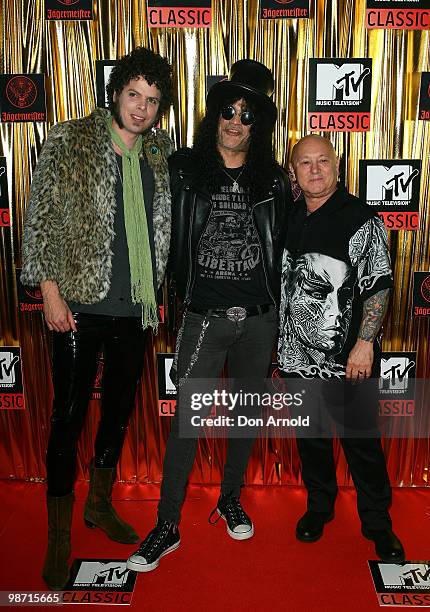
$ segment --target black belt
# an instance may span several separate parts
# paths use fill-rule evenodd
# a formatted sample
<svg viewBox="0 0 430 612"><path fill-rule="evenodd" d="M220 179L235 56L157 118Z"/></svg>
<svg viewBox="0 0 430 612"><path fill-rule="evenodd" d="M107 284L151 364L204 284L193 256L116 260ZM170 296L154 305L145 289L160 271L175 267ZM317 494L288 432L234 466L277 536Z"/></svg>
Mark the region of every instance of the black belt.
<svg viewBox="0 0 430 612"><path fill-rule="evenodd" d="M191 305L188 309L189 312L206 316L211 317L226 318L235 322L241 321L248 317L260 315L267 313L271 309L271 304L263 304L265 305L249 306L235 306L224 309L212 309L198 308Z"/></svg>

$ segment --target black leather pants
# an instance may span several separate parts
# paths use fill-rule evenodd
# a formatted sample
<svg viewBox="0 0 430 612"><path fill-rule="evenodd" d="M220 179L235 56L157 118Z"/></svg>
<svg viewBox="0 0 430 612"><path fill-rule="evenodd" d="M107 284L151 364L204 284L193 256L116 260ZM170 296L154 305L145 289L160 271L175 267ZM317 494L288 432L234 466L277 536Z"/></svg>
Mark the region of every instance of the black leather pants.
<svg viewBox="0 0 430 612"><path fill-rule="evenodd" d="M54 333L53 354L53 372L54 398L47 458L48 495L57 496L67 495L72 492L74 484L78 441L84 423L97 366L97 354L104 349L104 368L102 380L101 416L95 443L95 467L115 467L121 452L130 415L134 407L137 384L142 373L146 333L142 330L140 318L132 317L114 317L81 313L73 313L78 332Z"/></svg>

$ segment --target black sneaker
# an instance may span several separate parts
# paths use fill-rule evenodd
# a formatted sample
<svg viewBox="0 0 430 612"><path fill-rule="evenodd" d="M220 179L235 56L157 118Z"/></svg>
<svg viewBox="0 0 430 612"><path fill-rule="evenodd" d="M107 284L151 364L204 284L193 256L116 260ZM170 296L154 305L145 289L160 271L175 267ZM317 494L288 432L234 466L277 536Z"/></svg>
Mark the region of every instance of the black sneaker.
<svg viewBox="0 0 430 612"><path fill-rule="evenodd" d="M148 572L154 570L159 564L160 558L178 548L180 543L180 537L178 529L174 523L167 521L159 522L154 529L150 532L137 551L128 558L127 563L127 569L139 572Z"/></svg>
<svg viewBox="0 0 430 612"><path fill-rule="evenodd" d="M251 538L254 534L254 528L250 518L243 509L238 497L228 496L221 495L217 503L217 507L212 511L209 517L209 524L216 524L220 518L223 518L226 522L227 532L229 536L236 540L243 540ZM219 513L215 520L211 519L215 513Z"/></svg>

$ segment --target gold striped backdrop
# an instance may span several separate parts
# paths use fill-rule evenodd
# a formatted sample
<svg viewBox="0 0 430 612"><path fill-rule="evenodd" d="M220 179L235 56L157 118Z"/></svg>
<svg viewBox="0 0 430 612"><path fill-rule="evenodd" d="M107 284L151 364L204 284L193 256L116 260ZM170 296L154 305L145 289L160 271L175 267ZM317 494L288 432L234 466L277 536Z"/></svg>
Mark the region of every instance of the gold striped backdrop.
<svg viewBox="0 0 430 612"><path fill-rule="evenodd" d="M275 99L280 111L275 136L278 161L286 165L293 142L306 133L308 58L313 57L369 57L373 59L371 132L330 135L338 153L344 157L347 183L351 192L358 192L358 160L380 158L423 159L420 231L391 233L390 242L395 269L395 289L387 322L384 349L389 350L418 350L418 377L429 377L429 320L414 320L411 316L413 270L429 270L429 122L417 121L420 72L430 70L429 31L365 30L365 0L315 0L312 20L258 20L258 0L213 0L213 26L209 29L147 29L145 0L96 0L94 22L45 22L43 0L0 0L1 71L5 73L46 73L48 123L0 124L0 154L7 157L12 227L0 229L0 344L22 346L27 408L25 412L0 412L0 477L39 479L44 477L44 456L47 440L52 389L50 379L50 338L39 314L18 314L14 268L19 265L23 220L33 170L48 129L56 122L88 114L95 106L95 59L117 59L138 45L145 45L167 57L175 67L176 103L162 126L168 129L177 146L192 144L193 129L204 111L205 74L226 74L231 63L246 56L263 62L273 70L276 84ZM155 352L173 350L173 339L164 327L146 353L144 377L120 465L122 479L158 482L169 419L159 419L156 406ZM295 484L300 481L295 445L291 440L258 440L248 471L247 482ZM391 479L397 485L426 485L430 452L428 440L391 440L385 442ZM219 482L225 444L203 439L192 476L193 482ZM88 420L79 448L79 476L86 475L97 418L97 402L91 402ZM339 483L349 483L349 475L336 444Z"/></svg>

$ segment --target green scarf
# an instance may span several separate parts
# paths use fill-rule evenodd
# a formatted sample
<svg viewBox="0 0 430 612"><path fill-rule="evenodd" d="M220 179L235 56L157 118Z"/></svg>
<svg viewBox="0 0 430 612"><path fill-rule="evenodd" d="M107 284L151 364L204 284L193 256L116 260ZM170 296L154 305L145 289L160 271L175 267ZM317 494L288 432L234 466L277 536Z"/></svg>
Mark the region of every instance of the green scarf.
<svg viewBox="0 0 430 612"><path fill-rule="evenodd" d="M154 289L152 260L150 247L147 221L140 167L139 155L142 149L142 135L138 137L132 149L128 149L114 130L112 126L112 117L108 116L107 122L108 129L113 142L118 146L122 153L122 181L125 225L129 259L131 287L131 296L133 304L142 304L142 324L144 329L150 326L154 328L158 327L158 307L156 301Z"/></svg>

